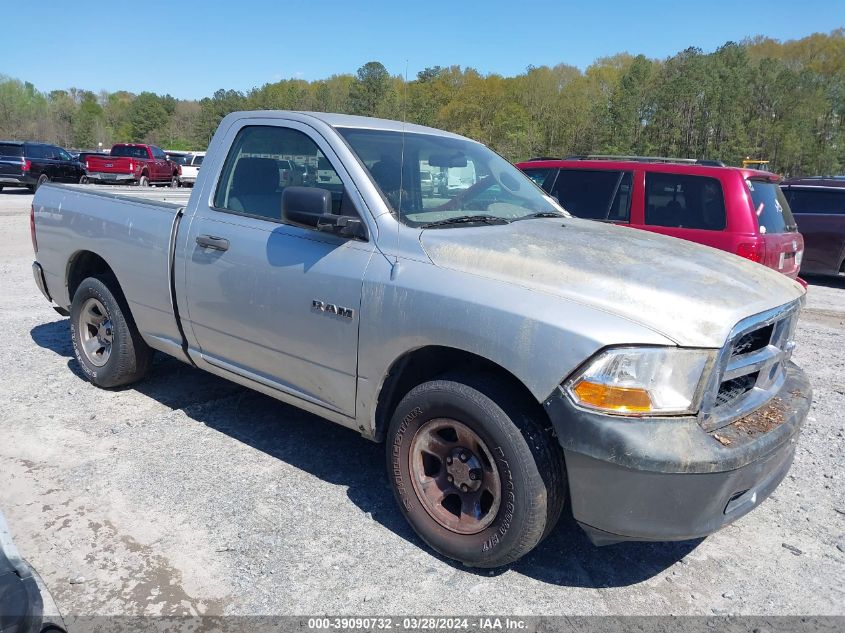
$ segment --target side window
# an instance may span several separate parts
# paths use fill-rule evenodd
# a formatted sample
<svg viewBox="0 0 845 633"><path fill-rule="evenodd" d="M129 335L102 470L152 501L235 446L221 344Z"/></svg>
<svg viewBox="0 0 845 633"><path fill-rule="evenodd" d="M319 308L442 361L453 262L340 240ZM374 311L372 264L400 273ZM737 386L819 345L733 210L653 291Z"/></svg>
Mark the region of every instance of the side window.
<svg viewBox="0 0 845 633"><path fill-rule="evenodd" d="M159 147L151 146L152 155L154 159L159 160L165 160L166 156L163 151Z"/></svg>
<svg viewBox="0 0 845 633"><path fill-rule="evenodd" d="M613 221L629 221L633 187L632 182L632 172L624 172L617 188L607 219Z"/></svg>
<svg viewBox="0 0 845 633"><path fill-rule="evenodd" d="M720 182L716 179L708 177L658 173L646 173L646 201L645 224L655 226L715 230L723 230L726 225L726 216L723 192Z"/></svg>
<svg viewBox="0 0 845 633"><path fill-rule="evenodd" d="M845 189L838 191L790 189L788 193L789 204L793 214L826 214L845 215Z"/></svg>
<svg viewBox="0 0 845 633"><path fill-rule="evenodd" d="M273 126L251 126L243 128L238 134L226 159L214 198L214 207L222 210L281 221L281 200L284 189L289 186L319 187L332 192L333 214L357 215L344 194L343 184L337 172L312 139L302 132L288 128Z"/></svg>
<svg viewBox="0 0 845 633"><path fill-rule="evenodd" d="M42 145L27 145L25 154L27 158L42 159L47 158L46 147Z"/></svg>
<svg viewBox="0 0 845 633"><path fill-rule="evenodd" d="M58 160L68 161L72 160L70 154L61 148L55 148L55 158L60 159Z"/></svg>
<svg viewBox="0 0 845 633"><path fill-rule="evenodd" d="M524 168L523 171L535 184L544 189L544 185L548 179L549 181L548 185L551 186L551 177L556 170L552 168Z"/></svg>
<svg viewBox="0 0 845 633"><path fill-rule="evenodd" d="M630 173L611 170L590 170L562 169L551 191L565 209L577 217L602 220L626 220L630 203L631 178ZM623 200L624 194L620 195L618 190L625 179L627 174L627 199ZM623 204L623 208L616 208Z"/></svg>

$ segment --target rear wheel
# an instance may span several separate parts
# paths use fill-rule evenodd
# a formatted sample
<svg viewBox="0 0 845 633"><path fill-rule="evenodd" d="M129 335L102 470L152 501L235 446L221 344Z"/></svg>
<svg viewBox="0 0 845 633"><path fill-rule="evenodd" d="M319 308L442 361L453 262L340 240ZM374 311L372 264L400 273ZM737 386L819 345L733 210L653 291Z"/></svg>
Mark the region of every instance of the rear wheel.
<svg viewBox="0 0 845 633"><path fill-rule="evenodd" d="M143 175L139 178L138 182L138 186L142 187L146 187L150 186L150 182L147 176Z"/></svg>
<svg viewBox="0 0 845 633"><path fill-rule="evenodd" d="M34 188L34 190L36 190L42 186L44 184L50 182L50 177L46 174L41 174L38 179Z"/></svg>
<svg viewBox="0 0 845 633"><path fill-rule="evenodd" d="M83 174L79 179L79 184L88 184L89 182L87 175Z"/></svg>
<svg viewBox="0 0 845 633"><path fill-rule="evenodd" d="M70 314L71 337L75 356L87 378L97 386L107 388L128 384L142 379L148 372L152 361L153 351L141 338L127 305L114 277L99 278L89 277L82 281L74 294Z"/></svg>
<svg viewBox="0 0 845 633"><path fill-rule="evenodd" d="M532 403L513 396L511 386L493 377L475 376L456 376L424 383L408 393L396 409L388 431L387 465L391 483L401 511L419 536L438 552L471 566L498 567L515 561L535 547L552 529L560 516L565 494L565 477L561 450L542 426L541 411Z"/></svg>

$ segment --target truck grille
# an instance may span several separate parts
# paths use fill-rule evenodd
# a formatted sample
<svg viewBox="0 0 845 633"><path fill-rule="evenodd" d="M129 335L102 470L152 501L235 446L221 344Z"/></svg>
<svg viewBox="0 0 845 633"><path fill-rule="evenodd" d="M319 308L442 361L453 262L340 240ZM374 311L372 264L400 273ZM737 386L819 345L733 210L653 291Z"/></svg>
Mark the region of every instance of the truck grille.
<svg viewBox="0 0 845 633"><path fill-rule="evenodd" d="M794 302L743 320L733 329L725 346L718 355L713 375L703 397L700 417L702 427L708 431L717 429L765 404L781 387L785 378L786 365L791 355L794 344L792 340L803 298Z"/></svg>

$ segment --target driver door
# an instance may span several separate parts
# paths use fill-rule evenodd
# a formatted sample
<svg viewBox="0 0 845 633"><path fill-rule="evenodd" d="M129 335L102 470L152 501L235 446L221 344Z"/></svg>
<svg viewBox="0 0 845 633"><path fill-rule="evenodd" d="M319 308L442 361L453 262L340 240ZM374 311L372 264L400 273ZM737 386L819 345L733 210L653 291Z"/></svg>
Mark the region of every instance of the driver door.
<svg viewBox="0 0 845 633"><path fill-rule="evenodd" d="M357 378L358 322L364 274L374 250L371 241L349 238L285 223L280 210L284 184L278 162L302 155L309 165L329 165L332 171L330 182L312 185L331 190L336 214L358 214L362 204L352 199L357 190L326 142L303 123L252 119L228 131L229 154L224 163L205 164L203 168L218 171L197 197L202 200L187 230L184 261L189 345L199 352L201 361L269 387L350 417L354 416Z"/></svg>

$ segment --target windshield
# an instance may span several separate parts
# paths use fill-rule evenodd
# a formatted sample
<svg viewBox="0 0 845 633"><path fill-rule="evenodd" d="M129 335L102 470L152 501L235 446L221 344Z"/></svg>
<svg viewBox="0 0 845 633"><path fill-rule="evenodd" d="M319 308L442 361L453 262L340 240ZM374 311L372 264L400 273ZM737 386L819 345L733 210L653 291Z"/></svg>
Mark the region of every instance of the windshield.
<svg viewBox="0 0 845 633"><path fill-rule="evenodd" d="M367 169L394 213L402 222L411 226L421 226L469 216L481 216L509 221L541 214L564 215L565 211L515 167L491 150L470 140L429 134L404 133L404 170L403 165L403 132L338 127L338 130ZM429 173L434 184L422 187L423 173Z"/></svg>
<svg viewBox="0 0 845 633"><path fill-rule="evenodd" d="M198 156L194 156L194 161L190 164L195 165L202 165L202 159L206 157L202 155Z"/></svg>
<svg viewBox="0 0 845 633"><path fill-rule="evenodd" d="M189 157L184 155L168 154L168 158L173 162L182 165L189 165Z"/></svg>
<svg viewBox="0 0 845 633"><path fill-rule="evenodd" d="M797 230L797 226L793 218L789 204L777 183L750 179L746 180L758 221L760 233L778 233L789 232Z"/></svg>

